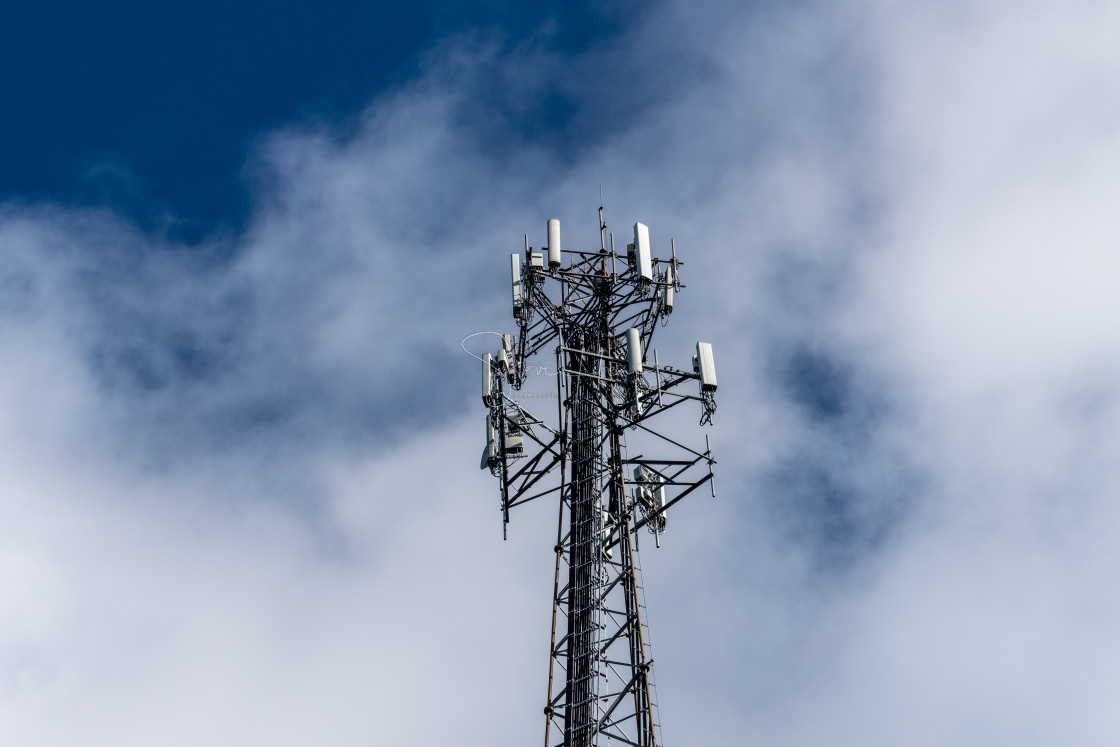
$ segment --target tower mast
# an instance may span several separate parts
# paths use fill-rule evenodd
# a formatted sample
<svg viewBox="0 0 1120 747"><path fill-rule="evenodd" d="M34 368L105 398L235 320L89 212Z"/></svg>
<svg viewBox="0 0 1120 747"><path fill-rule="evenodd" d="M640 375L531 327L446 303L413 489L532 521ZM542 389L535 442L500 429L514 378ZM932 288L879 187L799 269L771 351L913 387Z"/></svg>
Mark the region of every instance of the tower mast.
<svg viewBox="0 0 1120 747"><path fill-rule="evenodd" d="M637 222L625 256L615 252L613 233L608 247L602 205L599 209L600 246L597 251L562 250L558 220L548 220L546 249L535 253L525 240L525 256L511 255L513 312L519 335L505 335L497 356L483 355L483 400L487 407L487 443L482 464L500 479L504 534L511 509L542 497L557 501L558 521L544 747L599 747L612 740L641 747L657 747L660 739L637 541L643 527L658 540L666 525L666 510L707 482L714 497L711 448L691 448L650 427L649 419L690 399L701 404L701 425L712 421L716 380L710 343L698 342L691 372L659 365L655 351L652 371L646 359L655 329L672 313L674 293L682 288L674 243L668 261L652 257L647 226ZM550 348L556 358L556 427L531 413L505 390L519 391L526 382L527 362ZM628 431L642 442L643 454L629 455L625 439ZM687 382L699 382L696 395L681 391Z"/></svg>

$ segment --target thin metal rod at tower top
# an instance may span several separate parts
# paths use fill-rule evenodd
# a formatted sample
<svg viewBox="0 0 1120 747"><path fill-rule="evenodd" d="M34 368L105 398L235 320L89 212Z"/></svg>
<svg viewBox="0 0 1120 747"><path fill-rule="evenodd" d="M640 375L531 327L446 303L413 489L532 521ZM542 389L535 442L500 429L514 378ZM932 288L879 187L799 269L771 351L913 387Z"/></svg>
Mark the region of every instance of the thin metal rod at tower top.
<svg viewBox="0 0 1120 747"><path fill-rule="evenodd" d="M607 231L600 187L599 252L560 248L559 221L548 221L548 247L535 252L526 235L523 256L512 255L513 311L519 334L505 337L501 352L483 359L483 399L487 406L488 443L482 461L500 479L504 537L514 507L550 496L558 497L549 667L544 711L546 747L605 747L606 742L655 747L661 742L638 562L638 531L645 528L659 540L667 525L668 510L714 477L710 444L701 451L648 426L650 419L687 401L700 402L702 424L712 422L716 381L711 344L698 341L691 372L661 365L654 350L651 387L646 360L656 323L666 321L681 284L674 240L668 261L654 257L647 226L637 222L625 255L618 255L611 231L608 273ZM530 383L528 361L548 351L555 356L557 405L555 429L515 400L516 392ZM627 432L643 443L637 456L627 457ZM688 385L699 387L695 395L678 390Z"/></svg>
<svg viewBox="0 0 1120 747"><path fill-rule="evenodd" d="M603 187L600 184L600 205L598 210L599 220L599 229L601 246L599 251L604 252L606 251L605 238L604 234L606 227L604 220ZM612 243L612 252L613 250L613 241Z"/></svg>

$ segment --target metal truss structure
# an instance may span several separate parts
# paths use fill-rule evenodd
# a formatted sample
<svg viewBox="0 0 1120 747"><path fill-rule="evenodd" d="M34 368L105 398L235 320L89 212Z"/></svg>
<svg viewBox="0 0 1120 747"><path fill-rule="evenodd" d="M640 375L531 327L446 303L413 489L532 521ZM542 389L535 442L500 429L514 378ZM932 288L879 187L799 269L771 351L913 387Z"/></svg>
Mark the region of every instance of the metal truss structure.
<svg viewBox="0 0 1120 747"><path fill-rule="evenodd" d="M651 419L690 400L700 403L702 425L712 420L716 382L710 343L699 342L691 371L660 365L655 351L651 367L647 355L655 330L672 312L674 293L682 288L674 243L668 261L651 257L647 226L638 223L625 255L615 252L613 233L609 242L599 207L600 248L589 252L561 250L558 221L548 221L548 246L538 254L525 242L524 256L511 255L514 314L520 334L503 336L503 348L483 357L483 401L489 407L483 464L500 480L504 536L512 509L544 497L559 506L544 747L599 747L611 744L656 747L661 742L638 548L640 530L649 530L657 542L666 525L667 510L707 483L715 496L710 445L693 448L651 428ZM555 357L557 411L552 424L527 409L512 396L526 381L529 360L550 353ZM628 454L626 439L628 431L649 453Z"/></svg>

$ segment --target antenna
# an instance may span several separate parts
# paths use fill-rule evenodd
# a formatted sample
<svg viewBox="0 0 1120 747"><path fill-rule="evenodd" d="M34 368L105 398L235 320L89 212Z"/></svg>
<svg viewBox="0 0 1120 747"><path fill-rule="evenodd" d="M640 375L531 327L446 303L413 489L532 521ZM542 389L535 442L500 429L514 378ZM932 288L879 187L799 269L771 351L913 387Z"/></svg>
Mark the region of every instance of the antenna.
<svg viewBox="0 0 1120 747"><path fill-rule="evenodd" d="M600 239L601 241L600 253L606 253L605 235L606 225L604 220L603 188L600 184L600 205L598 210Z"/></svg>
<svg viewBox="0 0 1120 747"><path fill-rule="evenodd" d="M547 242L548 264L550 269L558 268L562 263L561 258L560 224L558 219L549 219L546 224L548 244Z"/></svg>
<svg viewBox="0 0 1120 747"><path fill-rule="evenodd" d="M654 534L656 548L667 525L667 510L708 482L715 491L711 444L686 446L687 436L656 431L651 419L688 401L700 403L701 425L710 424L715 408L716 376L711 344L698 341L691 371L662 365L654 348L652 369L644 365L655 331L673 309L672 291L681 287L674 241L669 261L652 258L648 226L638 223L626 258L615 253L612 232L610 273L606 267L606 227L600 186L599 251L560 248L559 221L548 220L547 263L526 245L527 266L512 255L513 310L519 336L504 335L501 349L483 357L482 399L487 408L487 439L481 465L499 479L503 537L514 509L531 502L548 502L558 511L548 684L545 702L545 747L604 747L611 743L658 747L660 728L639 563L638 534L643 529ZM532 413L515 398L525 382L526 360L554 355L557 408L554 419ZM569 257L568 267L557 272L563 253ZM669 269L655 278L652 269L666 264Z"/></svg>

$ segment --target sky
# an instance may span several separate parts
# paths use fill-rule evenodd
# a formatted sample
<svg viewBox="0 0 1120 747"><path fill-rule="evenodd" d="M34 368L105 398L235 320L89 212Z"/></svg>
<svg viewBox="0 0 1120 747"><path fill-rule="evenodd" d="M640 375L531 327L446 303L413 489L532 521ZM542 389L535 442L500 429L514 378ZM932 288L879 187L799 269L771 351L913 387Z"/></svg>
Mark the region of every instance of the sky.
<svg viewBox="0 0 1120 747"><path fill-rule="evenodd" d="M712 341L720 383L712 436L718 497L692 496L675 510L659 550L641 545L663 743L719 745L1114 745L1120 732L1120 596L1120 376L1116 199L1120 189L1120 7L1096 0L949 2L427 3L364 6L335 0L313 7L261 3L99 7L52 1L5 9L0 38L0 519L0 741L7 745L514 744L541 738L555 515L546 506L525 506L502 541L496 482L476 465L484 441L476 362L459 344L475 331L513 331L505 255L544 238L546 219L560 218L566 247L596 244L600 186L611 228L647 222L656 248L675 238L685 286L657 343L661 361L685 365L697 338Z"/></svg>

